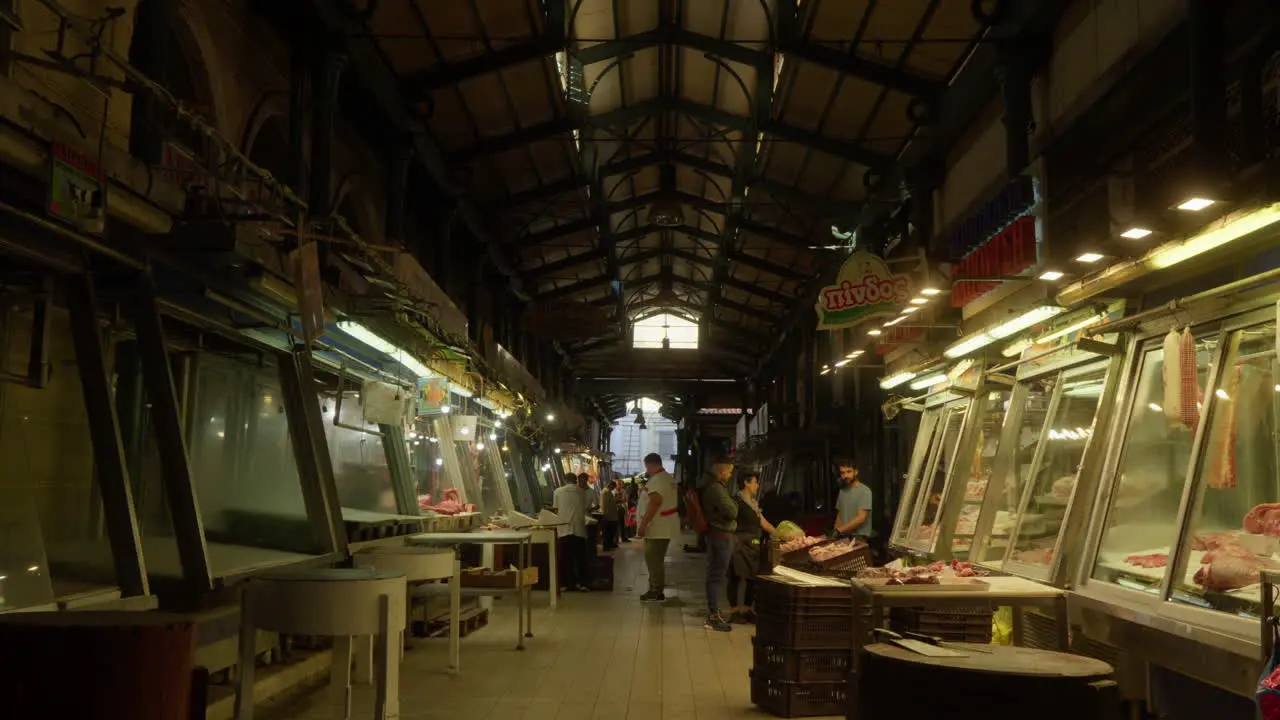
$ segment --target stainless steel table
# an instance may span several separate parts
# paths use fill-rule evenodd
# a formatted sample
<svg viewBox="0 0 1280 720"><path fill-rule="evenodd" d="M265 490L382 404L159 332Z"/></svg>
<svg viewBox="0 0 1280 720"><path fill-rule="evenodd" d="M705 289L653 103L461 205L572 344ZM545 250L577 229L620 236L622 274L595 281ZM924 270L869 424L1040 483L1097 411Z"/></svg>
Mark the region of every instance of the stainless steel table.
<svg viewBox="0 0 1280 720"><path fill-rule="evenodd" d="M407 544L417 546L456 547L469 544L484 545L518 545L518 586L515 591L518 605L518 633L517 650L523 650L525 637L532 637L531 586L524 584L524 572L531 559L533 533L528 531L506 530L451 533L425 533L407 537ZM503 590L493 589L493 594L501 594Z"/></svg>

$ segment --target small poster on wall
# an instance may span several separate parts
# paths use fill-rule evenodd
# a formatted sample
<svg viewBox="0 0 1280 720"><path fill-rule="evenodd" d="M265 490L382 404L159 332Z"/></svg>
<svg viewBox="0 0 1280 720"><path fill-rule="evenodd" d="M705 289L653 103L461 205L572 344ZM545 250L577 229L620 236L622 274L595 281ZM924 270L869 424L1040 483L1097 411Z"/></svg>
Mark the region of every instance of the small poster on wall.
<svg viewBox="0 0 1280 720"><path fill-rule="evenodd" d="M909 276L891 273L882 258L865 252L854 252L842 265L836 283L820 289L816 303L820 329L833 330L855 325L872 316L895 313L911 299L912 285Z"/></svg>
<svg viewBox="0 0 1280 720"><path fill-rule="evenodd" d="M448 380L442 377L433 377L431 378L419 378L417 382L417 392L416 415L420 417L442 414L442 408L449 403Z"/></svg>

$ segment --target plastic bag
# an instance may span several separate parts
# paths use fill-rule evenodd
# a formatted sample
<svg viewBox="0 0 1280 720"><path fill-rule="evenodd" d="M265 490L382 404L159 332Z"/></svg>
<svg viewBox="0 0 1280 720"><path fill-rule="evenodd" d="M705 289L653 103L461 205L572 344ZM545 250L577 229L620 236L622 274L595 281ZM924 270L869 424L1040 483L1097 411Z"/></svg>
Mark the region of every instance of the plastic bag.
<svg viewBox="0 0 1280 720"><path fill-rule="evenodd" d="M791 521L784 521L777 526L775 536L783 540L786 540L798 537L804 537L805 533L803 529Z"/></svg>
<svg viewBox="0 0 1280 720"><path fill-rule="evenodd" d="M1271 629L1273 640L1273 646L1271 655L1264 667L1256 688L1255 696L1260 720L1280 720L1280 632L1274 624Z"/></svg>

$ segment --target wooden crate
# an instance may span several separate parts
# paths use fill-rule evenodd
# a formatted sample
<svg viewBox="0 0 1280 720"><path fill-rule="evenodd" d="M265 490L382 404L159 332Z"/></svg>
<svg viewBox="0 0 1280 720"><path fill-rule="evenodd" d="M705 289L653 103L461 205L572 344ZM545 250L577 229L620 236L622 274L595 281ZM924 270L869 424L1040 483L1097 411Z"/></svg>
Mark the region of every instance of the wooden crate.
<svg viewBox="0 0 1280 720"><path fill-rule="evenodd" d="M527 586L537 585L539 575L537 567L525 568L522 583L520 579L519 570L511 569L496 571L478 568L463 571L462 576L462 587L481 588L512 589Z"/></svg>

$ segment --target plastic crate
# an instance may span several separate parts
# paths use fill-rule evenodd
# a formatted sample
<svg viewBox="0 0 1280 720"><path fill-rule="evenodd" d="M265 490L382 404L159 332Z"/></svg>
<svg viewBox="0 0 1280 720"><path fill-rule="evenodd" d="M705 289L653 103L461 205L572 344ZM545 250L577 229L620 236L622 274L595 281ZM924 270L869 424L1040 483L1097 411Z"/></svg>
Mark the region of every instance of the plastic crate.
<svg viewBox="0 0 1280 720"><path fill-rule="evenodd" d="M802 650L768 645L753 638L754 652L754 673L762 678L784 682L836 682L845 679L852 669L852 651L848 649L838 650Z"/></svg>
<svg viewBox="0 0 1280 720"><path fill-rule="evenodd" d="M825 586L808 586L793 584L767 577L757 578L756 589L756 604L784 608L828 607L846 610L852 605L852 586L829 587Z"/></svg>
<svg viewBox="0 0 1280 720"><path fill-rule="evenodd" d="M824 572L853 573L872 566L871 548L865 543L859 543L849 552L817 564Z"/></svg>
<svg viewBox="0 0 1280 720"><path fill-rule="evenodd" d="M954 642L990 642L992 638L993 607L987 605L967 607L950 607L943 609L913 608L895 608L890 614L891 627L896 630L918 633L938 637L944 640Z"/></svg>
<svg viewBox="0 0 1280 720"><path fill-rule="evenodd" d="M809 682L803 683L779 681L762 677L753 671L751 675L751 701L763 711L777 717L789 718L845 715L848 708L849 683L845 680L829 682Z"/></svg>
<svg viewBox="0 0 1280 720"><path fill-rule="evenodd" d="M850 609L841 612L798 612L784 615L771 613L767 608L757 606L756 639L768 645L807 650L814 649L847 649L852 647L853 615Z"/></svg>

